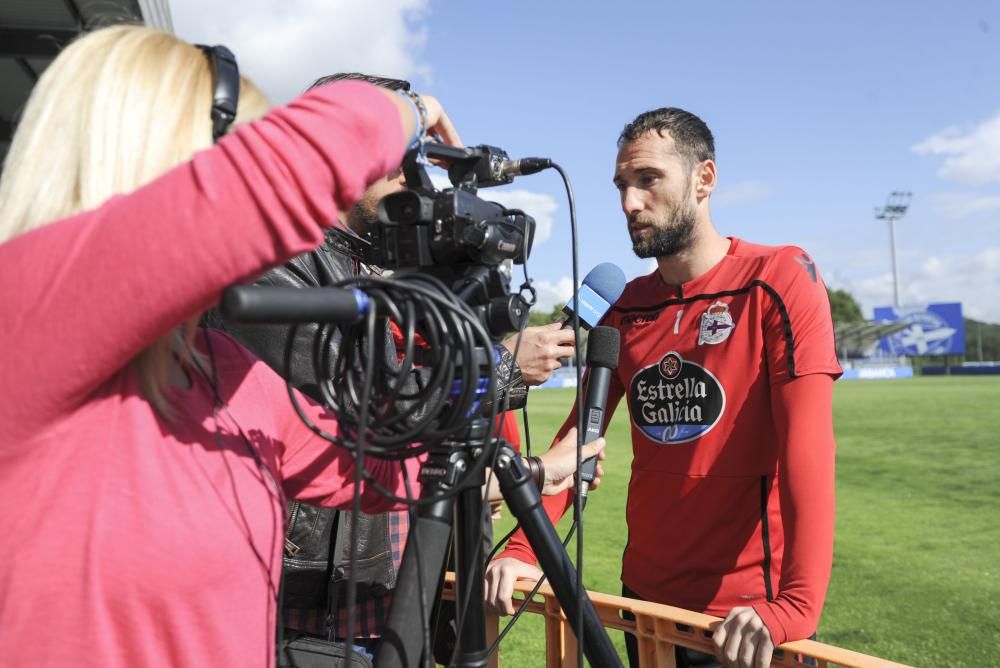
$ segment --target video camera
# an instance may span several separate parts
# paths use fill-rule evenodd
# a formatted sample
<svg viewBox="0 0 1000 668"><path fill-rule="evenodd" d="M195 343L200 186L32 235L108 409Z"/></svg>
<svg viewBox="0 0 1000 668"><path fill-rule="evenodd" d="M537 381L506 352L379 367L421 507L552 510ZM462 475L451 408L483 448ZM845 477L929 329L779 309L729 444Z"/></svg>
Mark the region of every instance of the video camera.
<svg viewBox="0 0 1000 668"><path fill-rule="evenodd" d="M403 169L408 189L386 196L379 205L378 221L372 237L373 249L380 259L380 266L391 269L445 267L473 265L496 266L508 259L523 265L530 253L535 227L535 219L519 210L507 209L499 204L481 199L476 193L478 188L512 182L512 176L505 176L501 170L504 163L509 163L506 152L491 146L460 148L439 144L428 144L423 151L428 159L446 162L452 187L441 191L435 188L417 151L413 150L404 158Z"/></svg>
<svg viewBox="0 0 1000 668"><path fill-rule="evenodd" d="M401 276L414 271L431 275L441 280L457 295L478 311L492 336L499 338L507 332L520 329L531 305L519 294L509 292L510 273L507 261L522 265L528 258L534 237L535 221L529 214L481 198L476 194L479 188L510 183L517 174L531 173L531 166L522 166L522 161L511 161L502 149L486 145L459 148L443 144L429 143L421 151L412 150L404 158L402 167L407 185L407 190L385 196L378 206L377 219L364 254L366 261ZM452 187L440 190L435 187L427 171L427 160L446 166ZM540 161L534 172L548 166L548 161Z"/></svg>

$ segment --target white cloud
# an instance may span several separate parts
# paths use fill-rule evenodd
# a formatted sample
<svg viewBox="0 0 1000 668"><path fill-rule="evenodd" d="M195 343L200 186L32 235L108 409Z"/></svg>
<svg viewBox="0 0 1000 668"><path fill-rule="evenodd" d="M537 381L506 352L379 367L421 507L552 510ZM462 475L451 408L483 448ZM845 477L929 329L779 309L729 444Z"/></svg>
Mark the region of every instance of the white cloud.
<svg viewBox="0 0 1000 668"><path fill-rule="evenodd" d="M193 42L225 44L236 54L242 71L276 103L286 103L320 76L341 71L358 71L402 78L429 80L430 68L418 59L426 40L427 30L425 22L429 0L369 0L365 3L346 0L285 0L279 3L268 0L244 0L237 2L210 0L172 0L170 4L176 35Z"/></svg>
<svg viewBox="0 0 1000 668"><path fill-rule="evenodd" d="M922 305L930 303L961 302L965 316L989 322L1000 323L1000 247L988 247L971 256L963 255L934 255L927 257L916 271L900 271L901 300L904 305ZM861 303L868 316L873 307L891 305L893 294L891 273L885 272L860 278L838 280L832 287L844 287Z"/></svg>
<svg viewBox="0 0 1000 668"><path fill-rule="evenodd" d="M936 214L951 220L959 220L985 213L1000 211L1000 195L987 195L972 193L945 192L947 193L934 193L928 196L929 205Z"/></svg>
<svg viewBox="0 0 1000 668"><path fill-rule="evenodd" d="M556 200L551 196L547 194L517 189L485 189L478 192L479 196L485 200L497 202L509 209L518 209L534 218L536 225L533 247L550 239L554 225L554 215L559 206Z"/></svg>
<svg viewBox="0 0 1000 668"><path fill-rule="evenodd" d="M892 274L888 272L842 281L842 285L834 284L831 280L830 288L844 287L859 303L866 317L871 317L874 307L891 305L893 301Z"/></svg>
<svg viewBox="0 0 1000 668"><path fill-rule="evenodd" d="M950 127L914 146L912 150L919 155L947 156L938 172L939 177L974 186L978 186L990 183L1000 183L1000 112L996 116L971 129L963 129L956 127Z"/></svg>
<svg viewBox="0 0 1000 668"><path fill-rule="evenodd" d="M720 207L728 207L751 203L765 199L773 193L773 187L766 183L758 181L744 181L730 184L721 184L711 199L713 204Z"/></svg>
<svg viewBox="0 0 1000 668"><path fill-rule="evenodd" d="M564 306L572 295L573 285L571 277L565 275L554 282L543 280L534 281L533 285L537 294L537 300L536 304L533 308L533 312L545 313L550 312L556 306Z"/></svg>

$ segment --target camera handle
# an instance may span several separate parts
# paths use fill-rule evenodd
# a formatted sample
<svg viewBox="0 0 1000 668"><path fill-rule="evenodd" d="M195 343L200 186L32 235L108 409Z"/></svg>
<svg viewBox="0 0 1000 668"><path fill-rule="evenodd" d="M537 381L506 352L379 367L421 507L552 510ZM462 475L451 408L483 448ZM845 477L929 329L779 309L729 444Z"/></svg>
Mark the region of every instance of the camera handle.
<svg viewBox="0 0 1000 668"><path fill-rule="evenodd" d="M484 667L488 661L485 627L484 590L484 552L476 547L483 538L481 527L483 515L482 486L484 479L468 481L457 500L447 500L420 507L408 540L387 623L375 654L375 665L387 668L406 668L419 665L423 649L423 629L428 620L421 620L421 611L430 611L440 594L455 508L457 503L457 565L456 607L462 615L462 602L468 601L453 665L463 668ZM578 600L576 572L542 506L541 496L520 457L507 442L487 438L490 425L478 419L472 428L475 433L469 444L452 443L446 448L432 452L421 473L424 484L422 496L436 495L453 486L475 456L485 456L475 449L488 445L498 448L494 473L508 506L521 525L575 633L582 606L584 653L592 666L620 666L621 662L592 604L586 594Z"/></svg>

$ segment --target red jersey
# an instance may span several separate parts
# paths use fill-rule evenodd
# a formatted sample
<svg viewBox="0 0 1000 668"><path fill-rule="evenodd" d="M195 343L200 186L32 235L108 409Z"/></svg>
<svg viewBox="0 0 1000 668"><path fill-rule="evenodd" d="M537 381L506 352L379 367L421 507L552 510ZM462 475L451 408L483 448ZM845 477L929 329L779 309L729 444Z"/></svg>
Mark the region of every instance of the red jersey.
<svg viewBox="0 0 1000 668"><path fill-rule="evenodd" d="M790 379L809 374L839 375L828 297L813 260L798 247L762 247L733 238L728 254L708 272L681 286L666 285L658 271L631 281L603 322L621 331L621 356L610 386L608 417L623 396L630 414L633 458L627 505L628 542L624 550L622 583L645 599L723 616L736 606L766 603L778 596L785 542L780 489L779 438L772 412L772 390ZM505 556L534 559L522 535L517 536ZM568 495L545 498L550 517L561 515L569 503ZM829 567L812 587L821 604L829 574ZM788 448L818 447L811 438L787 443ZM832 514L832 487L824 506ZM560 434L576 422L575 411ZM831 432L824 446L833 448ZM778 643L784 634L772 631Z"/></svg>

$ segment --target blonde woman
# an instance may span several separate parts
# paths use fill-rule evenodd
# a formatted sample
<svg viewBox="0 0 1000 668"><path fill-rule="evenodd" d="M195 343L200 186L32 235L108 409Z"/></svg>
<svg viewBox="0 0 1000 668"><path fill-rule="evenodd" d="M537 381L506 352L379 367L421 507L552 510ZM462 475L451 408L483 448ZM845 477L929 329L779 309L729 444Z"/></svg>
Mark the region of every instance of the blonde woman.
<svg viewBox="0 0 1000 668"><path fill-rule="evenodd" d="M374 182L396 168L420 118L408 98L353 81L320 88L269 114L267 100L248 80L242 80L236 122L260 119L235 128L212 149L212 70L204 52L167 34L139 27L116 27L89 34L68 47L38 81L14 138L0 184L0 361L0 555L0 645L5 666L273 666L275 610L285 496L328 506L348 502L354 493L351 457L313 437L289 408L283 381L224 334L193 334L197 314L217 301L223 288L319 245L324 230ZM427 129L454 143L458 137L437 101L425 96ZM402 494L400 468L370 462L375 478ZM391 505L367 488L361 490L366 510L382 511Z"/></svg>

